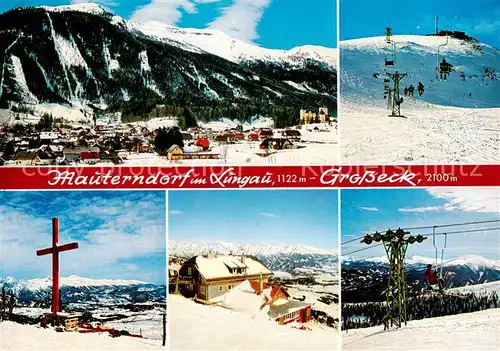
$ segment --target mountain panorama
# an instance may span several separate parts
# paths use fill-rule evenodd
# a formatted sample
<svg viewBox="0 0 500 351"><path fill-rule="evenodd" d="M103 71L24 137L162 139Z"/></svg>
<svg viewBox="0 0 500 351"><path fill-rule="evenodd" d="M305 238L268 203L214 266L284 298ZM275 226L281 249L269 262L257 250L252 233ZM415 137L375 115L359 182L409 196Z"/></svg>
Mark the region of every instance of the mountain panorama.
<svg viewBox="0 0 500 351"><path fill-rule="evenodd" d="M288 51L267 49L246 43L213 30L184 29L158 23L133 23L112 14L95 4L81 4L69 6L16 8L0 15L0 60L3 64L0 86L0 108L8 108L14 105L31 105L51 103L82 107L91 107L95 113L122 111L124 122L145 119L154 115L155 108L162 106L170 113L188 108L190 117L204 121L223 116L243 120L257 114L274 116L277 126L298 124L300 109L315 109L325 106L336 113L337 50L312 46L299 47Z"/></svg>

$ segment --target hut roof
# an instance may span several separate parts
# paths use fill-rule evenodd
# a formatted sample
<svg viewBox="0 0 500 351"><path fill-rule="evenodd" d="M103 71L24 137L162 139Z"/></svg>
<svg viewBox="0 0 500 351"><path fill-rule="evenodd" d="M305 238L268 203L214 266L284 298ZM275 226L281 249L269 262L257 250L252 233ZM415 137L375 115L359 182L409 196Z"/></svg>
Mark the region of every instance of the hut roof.
<svg viewBox="0 0 500 351"><path fill-rule="evenodd" d="M206 279L227 278L236 276L255 275L263 274L264 275L269 275L273 273L258 259L252 256L219 255L214 257L206 256L196 256L196 263L198 270L204 277ZM246 273L232 273L231 268L246 268Z"/></svg>

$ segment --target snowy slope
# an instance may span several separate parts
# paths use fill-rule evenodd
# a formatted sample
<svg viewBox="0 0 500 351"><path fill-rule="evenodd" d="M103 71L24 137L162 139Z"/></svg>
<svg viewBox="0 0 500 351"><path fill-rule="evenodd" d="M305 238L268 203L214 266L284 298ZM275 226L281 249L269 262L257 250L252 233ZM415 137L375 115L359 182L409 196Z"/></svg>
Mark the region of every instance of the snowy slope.
<svg viewBox="0 0 500 351"><path fill-rule="evenodd" d="M315 324L313 331L305 331L292 328L288 326L281 326L275 322L253 318L248 315L217 307L211 307L197 304L180 296L169 295L169 345L171 350L338 350L338 332L334 329Z"/></svg>
<svg viewBox="0 0 500 351"><path fill-rule="evenodd" d="M313 60L325 63L333 68L337 67L337 49L311 45L302 46L287 50L268 49L253 45L231 37L224 33L214 30L206 29L180 28L158 22L130 22L118 16L113 16L112 23L123 27L132 32L143 35L155 40L162 41L188 51L199 53L208 53L218 56L235 63L240 63L244 61L262 61L280 63L286 63L292 65L302 65L308 60ZM54 12L76 11L90 14L101 15L107 14L107 11L97 4L88 3L51 7L43 6L47 11Z"/></svg>
<svg viewBox="0 0 500 351"><path fill-rule="evenodd" d="M458 108L446 106L432 105L419 101L414 104L403 104L401 112L407 118L393 118L387 117L390 112L384 107L348 101L343 101L342 106L342 120L340 124L342 162L352 164L419 164L494 163L500 161L500 139L499 135L500 125L498 117L500 113L500 108L486 108L482 109L468 108Z"/></svg>
<svg viewBox="0 0 500 351"><path fill-rule="evenodd" d="M482 284L472 285L456 288L449 289L450 294L451 293L455 293L464 294L472 293L480 295L486 294L490 294L494 292L500 292L500 281L494 281L496 282L491 282Z"/></svg>
<svg viewBox="0 0 500 351"><path fill-rule="evenodd" d="M284 244L280 245L263 245L235 244L218 241L213 242L205 241L195 241L185 240L181 241L169 240L169 255L181 257L191 257L211 251L222 254L228 254L232 252L235 254L244 254L258 256L267 256L279 254L284 254L288 255L293 254L335 255L335 251L332 249L321 249L299 244L297 245L288 245Z"/></svg>
<svg viewBox="0 0 500 351"><path fill-rule="evenodd" d="M161 346L161 340L139 339L128 337L111 338L107 333L94 333L90 334L72 333L58 333L51 329L43 329L39 327L18 324L9 321L5 321L0 324L0 349L4 351L23 350L124 350L164 350L165 348Z"/></svg>
<svg viewBox="0 0 500 351"><path fill-rule="evenodd" d="M383 332L383 327L375 327L351 330L342 334L342 350L382 350L387 351L396 350L500 350L500 340L498 336L498 326L500 322L500 309L491 309L485 311L435 318L431 318L408 322L408 325L399 329Z"/></svg>
<svg viewBox="0 0 500 351"><path fill-rule="evenodd" d="M383 87L383 79L387 77L386 72L404 72L409 74L400 82L401 94L403 96L403 88L411 84L416 88L419 81L423 83L425 91L421 98L415 91L415 100L422 100L433 104L460 107L476 107L485 108L500 107L500 50L485 44L478 43L482 49L476 50L473 43L453 38L448 38L448 45L440 47L440 61L444 55L448 62L454 66L456 72L452 72L446 81L436 80L437 52L438 46L446 43L446 37L433 36L396 35L392 39L396 44L396 58L394 66L384 66L384 59L392 60L393 46L385 42L385 37L378 37L357 39L340 42L342 62L341 89L343 95L347 100L382 105L387 103L382 97ZM497 74L489 77L485 73L486 68L494 70ZM403 103L403 110L409 102L405 97L407 103ZM373 74L379 74L379 78L374 78Z"/></svg>
<svg viewBox="0 0 500 351"><path fill-rule="evenodd" d="M324 62L334 68L336 67L337 57L337 50L333 49L316 46L304 46L295 48L288 51L282 50L265 49L233 38L221 32L207 29L199 29L179 28L161 23L157 22L135 23L127 23L121 19L115 16L115 21L149 37L160 41L164 41L169 44L177 46L185 50L201 53L203 52L213 54L235 63L240 63L244 61L261 61L282 63L286 63L292 65L302 65L309 59Z"/></svg>
<svg viewBox="0 0 500 351"><path fill-rule="evenodd" d="M367 163L371 164L432 163L492 163L500 161L500 119L500 50L485 44L449 38L446 46L440 47L440 61L444 57L457 70L451 73L445 82L436 78L437 56L438 46L446 43L446 36L393 36L396 48L395 66L385 66L384 59L393 60L393 46L385 42L385 37L362 38L341 42L341 99L342 107L341 140L342 162L353 164ZM400 82L400 95L404 100L401 106L401 113L405 118L388 118L387 100L383 98L384 79L388 79L387 73L409 73ZM415 89L414 97L404 96L404 88L412 85L416 88L419 82L423 82L425 93L420 97Z"/></svg>

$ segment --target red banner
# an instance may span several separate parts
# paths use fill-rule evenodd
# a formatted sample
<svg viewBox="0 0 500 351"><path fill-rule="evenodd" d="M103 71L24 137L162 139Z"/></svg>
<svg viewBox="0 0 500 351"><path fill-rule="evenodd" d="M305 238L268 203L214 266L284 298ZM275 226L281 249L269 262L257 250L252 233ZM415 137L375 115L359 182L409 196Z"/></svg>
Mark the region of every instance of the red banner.
<svg viewBox="0 0 500 351"><path fill-rule="evenodd" d="M14 190L31 189L187 189L254 188L328 188L377 187L427 187L500 186L500 165L435 165L391 166L293 166L195 167L48 167L0 168L0 189Z"/></svg>

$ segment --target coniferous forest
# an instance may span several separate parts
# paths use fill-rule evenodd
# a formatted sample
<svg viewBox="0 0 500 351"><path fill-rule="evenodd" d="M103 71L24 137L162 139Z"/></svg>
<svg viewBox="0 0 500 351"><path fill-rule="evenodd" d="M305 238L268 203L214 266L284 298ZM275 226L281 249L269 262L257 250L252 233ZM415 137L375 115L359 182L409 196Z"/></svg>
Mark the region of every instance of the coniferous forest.
<svg viewBox="0 0 500 351"><path fill-rule="evenodd" d="M480 294L470 293L461 297L449 295L422 295L409 298L407 302L407 321L415 320L474 312L500 307L500 302L497 292L493 292L488 294ZM385 302L367 302L365 303L342 303L342 330L372 327L384 324L386 312Z"/></svg>

